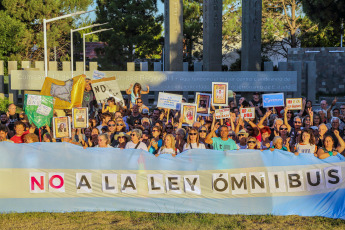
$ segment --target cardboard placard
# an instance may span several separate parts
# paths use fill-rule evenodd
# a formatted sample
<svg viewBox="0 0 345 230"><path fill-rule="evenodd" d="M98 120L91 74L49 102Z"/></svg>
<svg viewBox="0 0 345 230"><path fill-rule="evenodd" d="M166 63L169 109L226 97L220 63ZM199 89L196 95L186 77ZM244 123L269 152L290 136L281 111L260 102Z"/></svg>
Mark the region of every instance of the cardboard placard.
<svg viewBox="0 0 345 230"><path fill-rule="evenodd" d="M182 95L173 94L160 92L159 95L158 100L157 107L161 108L172 109L177 109L177 104L181 103L182 101Z"/></svg>
<svg viewBox="0 0 345 230"><path fill-rule="evenodd" d="M221 119L230 118L230 108L227 108L223 109L219 109L215 110L215 115L216 119Z"/></svg>
<svg viewBox="0 0 345 230"><path fill-rule="evenodd" d="M301 110L302 108L302 98L287 98L286 101L286 109L293 110Z"/></svg>
<svg viewBox="0 0 345 230"><path fill-rule="evenodd" d="M255 107L252 107L248 108L241 108L240 113L242 118L255 118Z"/></svg>
<svg viewBox="0 0 345 230"><path fill-rule="evenodd" d="M92 83L93 92L94 92L97 102L101 103L106 102L108 98L113 97L115 98L116 103L121 103L119 104L124 105L124 101L119 87L115 78L116 77L111 77L113 78L105 78L98 80L91 81Z"/></svg>
<svg viewBox="0 0 345 230"><path fill-rule="evenodd" d="M277 107L284 106L284 93L276 93L274 94L264 94L262 95L263 105L264 108L271 107Z"/></svg>

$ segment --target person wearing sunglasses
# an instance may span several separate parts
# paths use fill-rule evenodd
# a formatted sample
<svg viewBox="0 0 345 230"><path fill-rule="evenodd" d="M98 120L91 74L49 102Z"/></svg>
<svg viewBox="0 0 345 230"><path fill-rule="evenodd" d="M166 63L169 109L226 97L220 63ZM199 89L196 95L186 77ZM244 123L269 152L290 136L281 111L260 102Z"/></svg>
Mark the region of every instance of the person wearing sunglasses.
<svg viewBox="0 0 345 230"><path fill-rule="evenodd" d="M126 125L123 120L122 118L117 118L116 121L116 129L115 133L126 132Z"/></svg>
<svg viewBox="0 0 345 230"><path fill-rule="evenodd" d="M176 146L175 142L175 138L172 134L168 134L164 139L164 144L155 155L157 157L161 154L170 154L174 157L179 153L180 153L179 149L174 146Z"/></svg>
<svg viewBox="0 0 345 230"><path fill-rule="evenodd" d="M256 138L254 137L248 137L247 140L246 145L246 149L256 150L261 148L259 147L258 146L258 142Z"/></svg>
<svg viewBox="0 0 345 230"><path fill-rule="evenodd" d="M156 126L152 128L152 134L153 138L150 141L150 143L148 147L150 153L155 154L157 153L159 149L162 145L163 144L163 140L161 138L161 130L159 126Z"/></svg>
<svg viewBox="0 0 345 230"><path fill-rule="evenodd" d="M173 134L174 130L174 129L173 125L169 122L166 126L165 129L165 133L168 134Z"/></svg>
<svg viewBox="0 0 345 230"><path fill-rule="evenodd" d="M115 135L114 139L117 141L117 145L113 147L123 149L125 148L127 143L130 139L130 136L124 133L125 132L120 132L120 133Z"/></svg>
<svg viewBox="0 0 345 230"><path fill-rule="evenodd" d="M114 137L116 133L116 122L114 120L110 120L110 122L109 120L107 124L108 130L108 134L110 138L110 145L113 147L115 147L118 143L116 139Z"/></svg>
<svg viewBox="0 0 345 230"><path fill-rule="evenodd" d="M238 139L238 143L237 144L239 149L247 149L247 143L248 133L243 129L239 131L237 135Z"/></svg>
<svg viewBox="0 0 345 230"><path fill-rule="evenodd" d="M212 145L214 150L236 150L238 149L235 141L228 137L229 129L228 127L224 125L220 126L218 122L213 128L211 132L206 136L205 142L208 144ZM219 128L220 137L217 137L215 133Z"/></svg>
<svg viewBox="0 0 345 230"><path fill-rule="evenodd" d="M141 142L140 140L142 136L142 131L139 129L133 129L131 132L130 137L131 135L131 141L127 143L125 149L139 149L143 150L148 151L148 149L145 143Z"/></svg>
<svg viewBox="0 0 345 230"><path fill-rule="evenodd" d="M290 139L287 126L284 124L282 124L279 129L279 136L282 138L283 142L283 146L288 148L289 146Z"/></svg>
<svg viewBox="0 0 345 230"><path fill-rule="evenodd" d="M199 134L197 129L195 128L191 128L188 133L187 143L184 144L183 151L185 151L189 149L206 149L205 145L199 141Z"/></svg>

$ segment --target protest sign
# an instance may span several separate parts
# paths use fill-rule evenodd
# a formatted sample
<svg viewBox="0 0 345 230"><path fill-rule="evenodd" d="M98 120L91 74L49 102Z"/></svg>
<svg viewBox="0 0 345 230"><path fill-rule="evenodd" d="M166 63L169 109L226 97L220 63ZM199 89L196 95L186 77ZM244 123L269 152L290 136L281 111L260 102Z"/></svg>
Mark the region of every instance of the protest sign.
<svg viewBox="0 0 345 230"><path fill-rule="evenodd" d="M210 109L211 97L213 95L209 94L201 93L196 93L196 97L195 102L197 105L197 111L198 115L206 116L210 113Z"/></svg>
<svg viewBox="0 0 345 230"><path fill-rule="evenodd" d="M26 114L28 117L29 122L34 124L39 128L46 125L50 125L52 117L53 117L53 107L54 101L53 97L49 96L36 95L32 95L26 94L24 98L24 110Z"/></svg>
<svg viewBox="0 0 345 230"><path fill-rule="evenodd" d="M253 107L249 107L251 108L241 108L240 113L242 118L255 118L255 108Z"/></svg>
<svg viewBox="0 0 345 230"><path fill-rule="evenodd" d="M93 79L98 80L104 78L105 78L105 73L103 72L97 71L99 70L94 70L93 73Z"/></svg>
<svg viewBox="0 0 345 230"><path fill-rule="evenodd" d="M263 94L262 97L263 103L263 107L267 108L268 107L277 107L284 106L284 93L277 93L273 94Z"/></svg>
<svg viewBox="0 0 345 230"><path fill-rule="evenodd" d="M230 109L228 108L224 108L226 109L219 109L215 110L215 115L216 119L221 119L230 118Z"/></svg>
<svg viewBox="0 0 345 230"><path fill-rule="evenodd" d="M86 107L84 108L73 108L72 111L73 124L73 128L88 128L89 124L88 119L89 121L88 114L88 108Z"/></svg>
<svg viewBox="0 0 345 230"><path fill-rule="evenodd" d="M71 124L70 117L54 117L53 120L53 130L54 138L58 138L71 137Z"/></svg>
<svg viewBox="0 0 345 230"><path fill-rule="evenodd" d="M192 126L196 119L197 111L197 105L195 104L186 103L182 103L181 106L182 124L184 126Z"/></svg>
<svg viewBox="0 0 345 230"><path fill-rule="evenodd" d="M0 142L1 157L6 160L0 161L1 181L0 204L0 212L39 212L106 211L135 211L177 213L195 212L199 213L281 215L320 216L345 219L344 213L345 203L344 157L340 154L322 160L303 153L297 157L287 151L273 150L247 150L222 151L199 149L192 149L173 157L169 154L163 154L155 158L148 152L136 149L92 148L83 149L82 147L67 143L33 143L29 145Z"/></svg>
<svg viewBox="0 0 345 230"><path fill-rule="evenodd" d="M99 103L107 102L107 99L111 97L115 97L115 102L121 104L119 105L124 105L124 101L119 87L118 85L115 77L110 77L112 78L103 78L99 80L95 80L91 81L91 83L96 99Z"/></svg>
<svg viewBox="0 0 345 230"><path fill-rule="evenodd" d="M228 83L226 82L212 82L212 105L217 106L228 106Z"/></svg>
<svg viewBox="0 0 345 230"><path fill-rule="evenodd" d="M182 101L182 95L173 94L160 92L159 95L158 100L157 107L161 108L172 109L177 109L177 104L181 103Z"/></svg>
<svg viewBox="0 0 345 230"><path fill-rule="evenodd" d="M301 110L302 108L302 98L287 98L286 101L286 109L293 110Z"/></svg>

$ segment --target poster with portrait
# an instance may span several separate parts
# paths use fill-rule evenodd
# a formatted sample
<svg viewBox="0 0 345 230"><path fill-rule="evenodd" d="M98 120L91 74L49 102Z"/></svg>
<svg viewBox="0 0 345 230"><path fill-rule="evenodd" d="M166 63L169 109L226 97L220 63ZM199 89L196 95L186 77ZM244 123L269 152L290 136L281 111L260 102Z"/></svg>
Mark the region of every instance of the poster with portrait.
<svg viewBox="0 0 345 230"><path fill-rule="evenodd" d="M192 126L196 119L197 111L197 105L195 104L186 103L182 103L181 105L182 123L183 126Z"/></svg>
<svg viewBox="0 0 345 230"><path fill-rule="evenodd" d="M58 138L71 137L71 124L70 117L54 117L53 120L53 130L54 138Z"/></svg>
<svg viewBox="0 0 345 230"><path fill-rule="evenodd" d="M217 106L228 106L228 83L226 82L212 82L212 105Z"/></svg>
<svg viewBox="0 0 345 230"><path fill-rule="evenodd" d="M82 107L84 108L72 108L72 113L73 123L72 121L73 126L71 127L76 128L87 128L88 126L88 119L89 121L88 114L88 108L86 107Z"/></svg>
<svg viewBox="0 0 345 230"><path fill-rule="evenodd" d="M212 95L210 94L200 93L196 93L196 97L195 102L197 106L197 111L198 115L204 116L208 116L208 115L210 112L211 99Z"/></svg>

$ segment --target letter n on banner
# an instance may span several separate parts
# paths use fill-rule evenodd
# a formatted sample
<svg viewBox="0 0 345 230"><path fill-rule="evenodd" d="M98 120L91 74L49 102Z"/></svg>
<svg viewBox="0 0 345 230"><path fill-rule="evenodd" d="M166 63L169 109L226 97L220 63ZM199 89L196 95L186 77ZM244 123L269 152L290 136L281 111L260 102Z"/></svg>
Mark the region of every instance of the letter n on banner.
<svg viewBox="0 0 345 230"><path fill-rule="evenodd" d="M92 191L92 180L91 173L76 173L76 179L77 193L91 193Z"/></svg>
<svg viewBox="0 0 345 230"><path fill-rule="evenodd" d="M249 177L251 190L251 193L266 193L267 191L267 186L266 181L265 172L251 172L253 173L249 173Z"/></svg>
<svg viewBox="0 0 345 230"><path fill-rule="evenodd" d="M30 193L44 193L45 191L45 173L35 172L31 173L30 174L30 186Z"/></svg>
<svg viewBox="0 0 345 230"><path fill-rule="evenodd" d="M201 194L201 190L200 181L199 175L185 175L184 178L184 184L185 192L188 194L196 194L200 195Z"/></svg>
<svg viewBox="0 0 345 230"><path fill-rule="evenodd" d="M334 166L330 167L324 168L324 170L326 186L328 189L333 188L339 186L340 183L341 185L342 179L342 174L341 167L339 166Z"/></svg>
<svg viewBox="0 0 345 230"><path fill-rule="evenodd" d="M179 175L166 175L166 189L168 194L182 194L181 181L181 176Z"/></svg>
<svg viewBox="0 0 345 230"><path fill-rule="evenodd" d="M49 192L65 192L65 188L64 173L49 173Z"/></svg>
<svg viewBox="0 0 345 230"><path fill-rule="evenodd" d="M117 176L117 174L102 174L102 191L106 193L118 193Z"/></svg>
<svg viewBox="0 0 345 230"><path fill-rule="evenodd" d="M161 194L165 192L164 188L163 175L161 174L148 174L147 177L148 182L148 186L149 194Z"/></svg>
<svg viewBox="0 0 345 230"><path fill-rule="evenodd" d="M288 189L288 192L300 192L305 191L304 186L304 180L302 171L287 171L286 173Z"/></svg>
<svg viewBox="0 0 345 230"><path fill-rule="evenodd" d="M213 192L216 193L229 193L229 186L228 173L214 173L213 176L213 184L212 182Z"/></svg>
<svg viewBox="0 0 345 230"><path fill-rule="evenodd" d="M121 189L122 193L137 193L136 180L136 174L121 174Z"/></svg>

